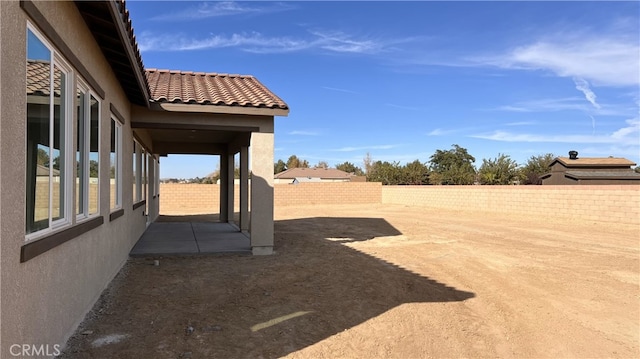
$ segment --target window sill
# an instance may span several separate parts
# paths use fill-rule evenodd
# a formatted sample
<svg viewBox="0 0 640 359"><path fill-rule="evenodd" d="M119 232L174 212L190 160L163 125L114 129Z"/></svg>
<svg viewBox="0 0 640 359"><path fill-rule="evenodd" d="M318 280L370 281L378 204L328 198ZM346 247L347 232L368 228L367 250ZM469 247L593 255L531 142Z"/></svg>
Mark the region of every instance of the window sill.
<svg viewBox="0 0 640 359"><path fill-rule="evenodd" d="M110 222L124 215L124 209L120 208L110 213L109 220Z"/></svg>
<svg viewBox="0 0 640 359"><path fill-rule="evenodd" d="M139 202L133 204L133 210L134 210L145 205L146 204L146 200L143 200Z"/></svg>
<svg viewBox="0 0 640 359"><path fill-rule="evenodd" d="M104 216L99 216L58 232L26 244L21 247L20 262L23 263L58 246L91 230L98 227L104 223Z"/></svg>

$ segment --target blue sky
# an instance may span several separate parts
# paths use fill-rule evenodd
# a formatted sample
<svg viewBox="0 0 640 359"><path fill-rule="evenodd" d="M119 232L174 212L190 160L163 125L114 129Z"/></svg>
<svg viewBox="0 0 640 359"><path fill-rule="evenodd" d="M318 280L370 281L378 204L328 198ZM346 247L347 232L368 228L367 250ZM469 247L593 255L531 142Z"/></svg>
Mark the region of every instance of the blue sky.
<svg viewBox="0 0 640 359"><path fill-rule="evenodd" d="M368 151L374 160L409 162L417 159L425 163L437 149L449 149L453 143L467 148L479 167L483 158L493 158L504 152L521 164L531 156L550 152L566 156L569 150L577 150L582 157L617 156L640 163L640 2L427 2L169 2L131 1L127 4L146 68L155 68L253 75L290 105L289 117L276 117L274 158L286 160L293 154L314 164L326 160L331 166L347 161L362 167L362 160ZM217 157L171 156L161 159L161 177L202 177L217 167Z"/></svg>

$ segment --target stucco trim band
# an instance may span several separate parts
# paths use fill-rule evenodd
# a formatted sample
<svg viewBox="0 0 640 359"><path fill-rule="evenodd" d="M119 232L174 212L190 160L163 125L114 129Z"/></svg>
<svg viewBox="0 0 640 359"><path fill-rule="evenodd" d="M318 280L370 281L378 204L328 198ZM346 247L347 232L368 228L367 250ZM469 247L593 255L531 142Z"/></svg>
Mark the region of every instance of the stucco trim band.
<svg viewBox="0 0 640 359"><path fill-rule="evenodd" d="M98 227L104 223L104 216L100 216L81 223L60 232L55 233L33 242L25 244L21 247L20 262L23 263L62 244L91 230Z"/></svg>
<svg viewBox="0 0 640 359"><path fill-rule="evenodd" d="M134 210L145 205L146 204L146 200L143 200L139 202L133 204L133 210Z"/></svg>
<svg viewBox="0 0 640 359"><path fill-rule="evenodd" d="M124 212L124 208L123 210L122 208L110 213L109 220L112 221L122 216L123 216Z"/></svg>
<svg viewBox="0 0 640 359"><path fill-rule="evenodd" d="M126 123L124 116L122 116L122 115L113 104L114 103L110 103L110 110L113 115L121 122L121 124L125 125Z"/></svg>

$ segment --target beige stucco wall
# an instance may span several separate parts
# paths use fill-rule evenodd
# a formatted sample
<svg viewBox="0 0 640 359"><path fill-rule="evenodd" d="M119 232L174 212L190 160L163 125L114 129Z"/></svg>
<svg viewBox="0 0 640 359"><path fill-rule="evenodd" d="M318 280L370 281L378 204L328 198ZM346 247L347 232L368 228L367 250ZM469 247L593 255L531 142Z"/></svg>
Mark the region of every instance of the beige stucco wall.
<svg viewBox="0 0 640 359"><path fill-rule="evenodd" d="M0 186L2 190L0 209L2 216L0 235L1 307L1 334L0 357L10 357L9 347L13 344L55 345L64 343L106 286L122 266L130 250L145 228L144 206L132 211L132 189L130 185L123 185L124 216L109 222L109 186L102 186L100 196L100 213L104 218L104 224L40 255L24 263L20 263L20 250L25 241L26 124L25 59L27 16L17 1L4 2L0 2L1 26L1 81L0 102L14 104L1 108L0 141ZM130 124L130 105L95 41L72 2L37 2L37 7L72 51L107 93L101 104L101 156L100 163L101 183L109 183L108 173L109 161L108 156L110 113L109 104L113 103L126 120L123 130L123 178L132 178L132 140ZM157 211L157 200L150 199L148 209Z"/></svg>

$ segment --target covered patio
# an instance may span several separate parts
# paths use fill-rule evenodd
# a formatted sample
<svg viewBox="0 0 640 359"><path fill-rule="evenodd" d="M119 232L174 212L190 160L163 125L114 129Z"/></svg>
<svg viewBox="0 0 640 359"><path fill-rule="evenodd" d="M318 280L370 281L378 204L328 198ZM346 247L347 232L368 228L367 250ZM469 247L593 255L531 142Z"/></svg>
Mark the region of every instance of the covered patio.
<svg viewBox="0 0 640 359"><path fill-rule="evenodd" d="M188 221L180 225L173 223L152 223L132 251L132 255L147 249L152 236L160 234L171 237L168 233L183 231L186 235L175 235L186 239L182 242L166 247L166 251L183 249L186 253L201 252L201 246L213 250L228 251L231 247L222 244L232 237L238 239L246 238L250 242L237 246L236 250L249 250L255 255L267 255L273 253L273 184L274 116L286 116L289 110L286 104L252 76L146 69L151 99L149 108L132 105L132 127L135 137L153 145L147 150L155 155L164 156L174 154L218 155L220 159L220 186L219 223L195 224ZM239 193L234 193L234 174L236 153L239 158ZM239 195L239 219L234 223L234 197ZM203 235L206 231L209 237L220 237L218 242L205 241ZM215 169L203 167L203 172L210 172ZM203 231L198 234L196 228Z"/></svg>
<svg viewBox="0 0 640 359"><path fill-rule="evenodd" d="M155 222L150 225L129 254L134 257L165 255L186 255L231 253L252 254L250 238L246 233L240 232L238 227L231 223L219 222L213 215L187 216L161 216Z"/></svg>

